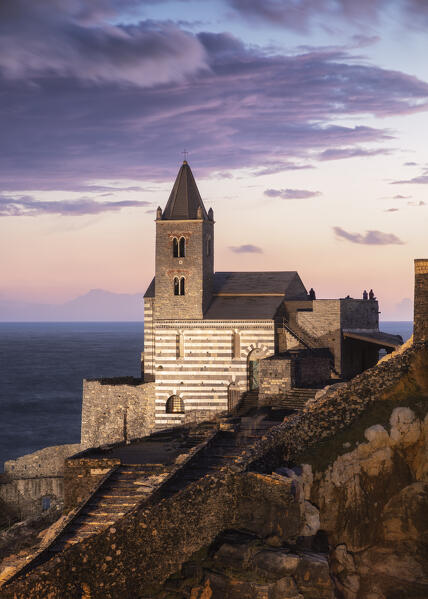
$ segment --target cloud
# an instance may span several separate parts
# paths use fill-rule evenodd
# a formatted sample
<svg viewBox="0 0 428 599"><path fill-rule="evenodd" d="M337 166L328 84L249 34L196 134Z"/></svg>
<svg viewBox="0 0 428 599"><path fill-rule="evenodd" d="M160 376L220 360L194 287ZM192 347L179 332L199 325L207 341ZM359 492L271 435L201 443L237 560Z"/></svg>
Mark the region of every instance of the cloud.
<svg viewBox="0 0 428 599"><path fill-rule="evenodd" d="M260 170L302 168L320 152L355 148L392 139L387 129L358 125L338 125L334 122L353 121L364 114L379 117L410 114L427 108L428 84L412 76L366 64L360 64L343 50L320 50L288 55L267 53L264 48L246 47L238 38L225 34L203 33L196 35L183 32L199 48L206 67L184 73L165 50L155 61L156 71L153 77L143 64L134 78L126 57L119 70L113 63L107 77L100 72L92 76L90 65L64 54L64 71L52 68L30 82L27 76L35 74L32 65L17 66L14 78L0 73L0 189L21 192L45 189L69 189L96 180L126 180L170 181L174 176L182 147L192 149L192 166L199 177L218 171L244 168ZM40 26L40 18L33 24L27 11L39 2L20 4L22 14L19 24L28 23L28 27L56 27L48 20ZM163 24L138 24L141 31L163 35ZM182 79L178 82L167 79L169 65ZM14 40L5 57L1 54L0 61L13 60ZM92 13L77 25L83 27L95 17ZM111 61L101 53L100 70ZM45 30L39 29L42 47L48 37ZM5 34L0 18L0 39ZM30 39L38 39L32 29ZM19 30L18 23L10 31Z"/></svg>
<svg viewBox="0 0 428 599"><path fill-rule="evenodd" d="M408 199L412 196L406 196L399 194L395 195L394 195L392 199Z"/></svg>
<svg viewBox="0 0 428 599"><path fill-rule="evenodd" d="M400 210L397 208L387 208L389 209L385 209L384 212L395 212Z"/></svg>
<svg viewBox="0 0 428 599"><path fill-rule="evenodd" d="M279 26L298 32L307 32L311 26L319 24L321 17L327 18L331 21L346 22L361 27L368 24L372 25L380 20L391 6L391 0L334 0L227 0L233 9L242 17L258 21L265 21L272 25ZM399 16L414 27L422 26L428 19L428 6L425 0L396 0L393 7L403 13Z"/></svg>
<svg viewBox="0 0 428 599"><path fill-rule="evenodd" d="M52 201L44 201L38 200L30 196L10 197L0 196L0 217L11 216L35 216L51 214L65 216L73 216L92 215L121 210L125 208L137 208L149 206L151 203L144 201L130 201L126 200L113 202L99 201L89 198L81 198L76 200Z"/></svg>
<svg viewBox="0 0 428 599"><path fill-rule="evenodd" d="M418 207L425 206L426 204L425 202L421 200L422 201L411 201L407 202L408 207L409 206Z"/></svg>
<svg viewBox="0 0 428 599"><path fill-rule="evenodd" d="M403 166L418 166L418 163L414 162L410 162L412 161L403 163Z"/></svg>
<svg viewBox="0 0 428 599"><path fill-rule="evenodd" d="M391 184L428 184L428 174L424 174L410 179L393 181Z"/></svg>
<svg viewBox="0 0 428 599"><path fill-rule="evenodd" d="M75 78L96 83L109 82L147 87L157 84L182 81L199 70L207 68L205 50L197 38L169 22L163 23L145 21L130 25L113 25L109 19L118 9L119 2L107 1L85 2L81 0L61 2L54 0L38 0L32 3L25 0L13 0L13 4L7 0L0 5L0 70L5 78L15 80L37 81L44 77ZM124 2L124 8L142 3Z"/></svg>
<svg viewBox="0 0 428 599"><path fill-rule="evenodd" d="M316 168L312 165L308 164L298 164L290 162L273 162L271 163L267 163L262 167L255 170L253 174L256 176L263 176L283 172L299 170L304 170Z"/></svg>
<svg viewBox="0 0 428 599"><path fill-rule="evenodd" d="M396 235L375 230L366 231L364 235L357 233L349 233L340 227L336 226L333 229L337 237L357 244L374 245L400 245L405 244Z"/></svg>
<svg viewBox="0 0 428 599"><path fill-rule="evenodd" d="M248 244L244 244L246 245L236 246L229 246L229 249L235 253L263 253L263 250L259 247L254 245Z"/></svg>
<svg viewBox="0 0 428 599"><path fill-rule="evenodd" d="M362 157L368 157L380 155L386 155L390 154L393 150L387 148L373 149L369 149L354 147L356 148L339 148L329 149L325 150L318 155L318 159L322 161L336 160L349 158Z"/></svg>
<svg viewBox="0 0 428 599"><path fill-rule="evenodd" d="M273 189L268 189L263 192L268 197L275 198L288 199L286 200L295 199L305 199L317 197L321 195L321 192L317 191L313 191L297 189L279 189L281 190Z"/></svg>

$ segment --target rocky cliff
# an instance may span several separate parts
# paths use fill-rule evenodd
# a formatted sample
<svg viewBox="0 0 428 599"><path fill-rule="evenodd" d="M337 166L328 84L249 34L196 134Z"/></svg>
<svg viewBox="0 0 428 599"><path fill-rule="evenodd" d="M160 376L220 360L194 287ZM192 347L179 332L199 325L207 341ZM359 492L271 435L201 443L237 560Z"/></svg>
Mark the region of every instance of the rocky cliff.
<svg viewBox="0 0 428 599"><path fill-rule="evenodd" d="M63 552L2 589L2 598L69 599L158 599L331 599L420 599L428 597L427 539L428 487L428 343L418 343L343 385L325 390L299 414L289 417L236 459L232 466L193 482L166 499L154 500L129 514L107 530Z"/></svg>

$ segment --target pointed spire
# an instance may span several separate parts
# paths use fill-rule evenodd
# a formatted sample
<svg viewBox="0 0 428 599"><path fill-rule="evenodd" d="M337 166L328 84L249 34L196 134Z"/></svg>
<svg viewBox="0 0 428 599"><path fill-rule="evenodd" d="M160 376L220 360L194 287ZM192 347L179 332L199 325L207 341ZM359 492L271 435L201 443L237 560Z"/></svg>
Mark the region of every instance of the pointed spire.
<svg viewBox="0 0 428 599"><path fill-rule="evenodd" d="M191 170L185 159L179 171L169 198L162 215L162 220L169 220L208 219L208 216Z"/></svg>

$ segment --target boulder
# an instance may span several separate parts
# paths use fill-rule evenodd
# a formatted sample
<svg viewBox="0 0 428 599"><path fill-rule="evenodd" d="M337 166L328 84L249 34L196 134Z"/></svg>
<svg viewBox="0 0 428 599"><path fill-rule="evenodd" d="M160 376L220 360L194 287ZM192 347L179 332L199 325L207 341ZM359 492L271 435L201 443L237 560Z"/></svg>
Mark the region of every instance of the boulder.
<svg viewBox="0 0 428 599"><path fill-rule="evenodd" d="M390 437L392 447L398 446L404 448L415 444L419 439L421 432L421 424L419 420L411 409L407 407L398 407L393 410L390 419L391 430Z"/></svg>
<svg viewBox="0 0 428 599"><path fill-rule="evenodd" d="M297 555L283 551L267 550L262 550L254 556L253 563L258 572L268 576L279 577L283 577L294 573L297 569L300 559Z"/></svg>

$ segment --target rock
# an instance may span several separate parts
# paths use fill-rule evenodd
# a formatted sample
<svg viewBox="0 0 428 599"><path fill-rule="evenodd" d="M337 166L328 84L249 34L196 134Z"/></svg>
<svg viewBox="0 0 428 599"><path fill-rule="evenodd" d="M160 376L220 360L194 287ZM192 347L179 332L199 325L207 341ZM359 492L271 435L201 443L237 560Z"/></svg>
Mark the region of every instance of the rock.
<svg viewBox="0 0 428 599"><path fill-rule="evenodd" d="M216 553L214 556L214 560L218 561L228 566L239 568L246 568L254 552L254 551L250 543L238 543L236 544L224 543Z"/></svg>
<svg viewBox="0 0 428 599"><path fill-rule="evenodd" d="M261 573L265 573L269 576L282 577L289 575L295 572L298 566L300 560L299 556L284 551L264 550L256 554L253 559L253 564Z"/></svg>
<svg viewBox="0 0 428 599"><path fill-rule="evenodd" d="M309 501L311 497L311 490L314 478L312 468L312 466L308 464L302 464L302 473L300 479L301 484L303 491L304 499Z"/></svg>
<svg viewBox="0 0 428 599"><path fill-rule="evenodd" d="M332 599L334 590L332 579L330 578L329 567L327 557L319 554L308 553L302 555L297 569L294 578L298 587L300 592L306 597L321 599Z"/></svg>
<svg viewBox="0 0 428 599"><path fill-rule="evenodd" d="M267 583L260 583L249 580L243 580L227 575L214 572L209 572L207 575L207 580L206 584L208 584L212 595L197 597L197 599L231 599L265 599L268 597L273 599L273 591L275 586L275 582ZM278 596L274 599L281 599Z"/></svg>
<svg viewBox="0 0 428 599"><path fill-rule="evenodd" d="M276 599L296 599L303 596L299 594L299 591L292 577L284 577L277 581L274 586L273 591L273 597Z"/></svg>
<svg viewBox="0 0 428 599"><path fill-rule="evenodd" d="M313 504L308 501L304 501L304 516L305 520L301 535L304 536L313 536L317 533L320 528L320 516L319 511Z"/></svg>
<svg viewBox="0 0 428 599"><path fill-rule="evenodd" d="M365 437L373 447L384 447L388 445L390 440L388 433L382 425L374 425L365 430L364 435Z"/></svg>
<svg viewBox="0 0 428 599"><path fill-rule="evenodd" d="M340 592L344 599L357 599L358 593L360 586L360 580L355 565L353 555L347 551L346 545L342 544L336 547L331 554L330 559L330 566L332 575L335 582L336 589Z"/></svg>
<svg viewBox="0 0 428 599"><path fill-rule="evenodd" d="M385 541L393 541L391 542L411 540L423 542L428 542L428 483L421 482L417 482L407 486L389 500L384 509L383 516L383 534Z"/></svg>
<svg viewBox="0 0 428 599"><path fill-rule="evenodd" d="M394 409L390 418L391 432L390 437L392 446L409 447L417 442L421 433L421 424L419 420L411 409L407 407L399 407Z"/></svg>

